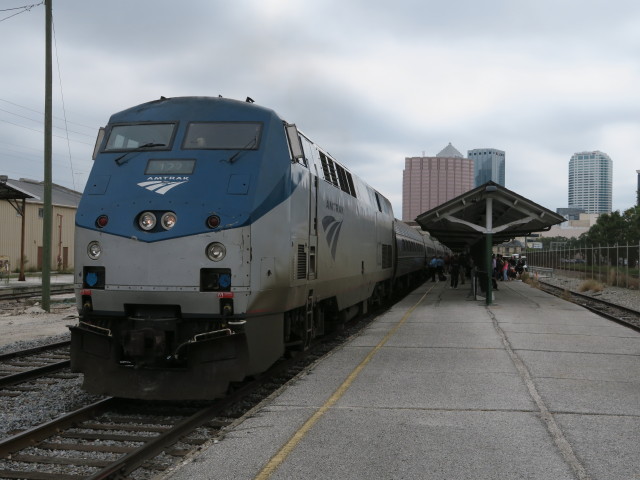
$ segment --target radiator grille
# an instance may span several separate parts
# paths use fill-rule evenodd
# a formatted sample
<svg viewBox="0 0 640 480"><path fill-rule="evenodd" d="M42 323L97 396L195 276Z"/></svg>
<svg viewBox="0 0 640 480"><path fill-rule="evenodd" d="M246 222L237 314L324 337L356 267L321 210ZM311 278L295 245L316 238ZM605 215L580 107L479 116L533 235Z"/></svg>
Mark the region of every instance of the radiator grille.
<svg viewBox="0 0 640 480"><path fill-rule="evenodd" d="M305 279L307 272L307 259L305 245L298 245L297 258L296 279Z"/></svg>

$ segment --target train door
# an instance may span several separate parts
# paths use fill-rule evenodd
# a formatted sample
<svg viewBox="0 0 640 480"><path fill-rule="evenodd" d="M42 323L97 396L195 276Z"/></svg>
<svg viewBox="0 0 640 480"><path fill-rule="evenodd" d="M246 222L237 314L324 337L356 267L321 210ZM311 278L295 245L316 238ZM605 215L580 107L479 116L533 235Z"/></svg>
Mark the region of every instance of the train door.
<svg viewBox="0 0 640 480"><path fill-rule="evenodd" d="M301 265L304 264L306 268L304 278L309 281L315 280L317 276L317 261L318 235L317 231L318 225L317 212L318 206L317 202L318 196L318 173L316 163L313 156L314 150L312 144L303 136L298 132L295 124L287 124L286 129L293 161L305 166L308 170L308 176L306 184L308 185L308 197L306 201L308 208L305 214L305 223L309 228L305 228L304 239L305 248L298 244L298 261L297 278L302 279L302 270ZM302 256L305 257L303 263Z"/></svg>
<svg viewBox="0 0 640 480"><path fill-rule="evenodd" d="M303 349L308 348L309 342L315 335L322 334L324 330L323 318L318 309L314 292L313 282L317 276L317 207L318 190L317 169L313 156L313 147L309 141L301 135L293 124L286 124L286 130L293 162L306 167L303 173L304 179L299 185L306 190L296 200L296 218L300 228L296 228L296 237L293 242L296 249L294 253L294 278L291 286L299 287L298 295L304 294L304 305L289 312L285 315L285 338L289 342L293 341L300 342Z"/></svg>
<svg viewBox="0 0 640 480"><path fill-rule="evenodd" d="M318 207L317 203L318 197L318 176L317 167L314 162L312 166L315 172L310 171L309 208L309 265L308 278L310 281L316 279L317 271L317 258L318 234L317 230L318 224Z"/></svg>

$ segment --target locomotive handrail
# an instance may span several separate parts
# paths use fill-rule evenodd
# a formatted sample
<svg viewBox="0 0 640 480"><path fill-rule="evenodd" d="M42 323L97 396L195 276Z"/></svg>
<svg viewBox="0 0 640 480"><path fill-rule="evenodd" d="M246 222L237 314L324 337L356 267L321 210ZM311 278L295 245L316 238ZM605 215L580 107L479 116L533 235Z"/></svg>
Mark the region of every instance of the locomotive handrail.
<svg viewBox="0 0 640 480"><path fill-rule="evenodd" d="M182 350L191 344L201 341L224 336L229 336L233 335L233 331L228 328L203 333L195 335L194 337L183 343L178 346L175 350L173 357L178 360Z"/></svg>
<svg viewBox="0 0 640 480"><path fill-rule="evenodd" d="M103 327L101 327L94 325L81 321L79 321L79 324L88 330L94 330L98 331L95 333L103 333L109 337L113 336L111 330Z"/></svg>
<svg viewBox="0 0 640 480"><path fill-rule="evenodd" d="M219 336L224 336L219 334L231 335L233 333L231 329L225 328L226 329L214 330L216 331L205 332L200 334L196 334L191 340L185 343L191 343L218 337Z"/></svg>

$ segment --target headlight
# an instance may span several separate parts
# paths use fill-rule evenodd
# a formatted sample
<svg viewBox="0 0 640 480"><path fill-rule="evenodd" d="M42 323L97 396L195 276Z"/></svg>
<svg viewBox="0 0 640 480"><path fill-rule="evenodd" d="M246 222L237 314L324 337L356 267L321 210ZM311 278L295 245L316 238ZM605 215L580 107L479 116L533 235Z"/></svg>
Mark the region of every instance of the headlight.
<svg viewBox="0 0 640 480"><path fill-rule="evenodd" d="M162 227L166 230L168 230L174 227L177 221L177 217L175 213L171 212L167 212L162 215L161 219L161 223Z"/></svg>
<svg viewBox="0 0 640 480"><path fill-rule="evenodd" d="M209 259L213 261L220 261L225 257L226 253L226 249L223 244L217 242L213 242L207 246L206 250L206 254Z"/></svg>
<svg viewBox="0 0 640 480"><path fill-rule="evenodd" d="M140 215L138 222L139 225L142 230L148 231L152 230L155 226L157 221L155 215L151 212L145 212Z"/></svg>
<svg viewBox="0 0 640 480"><path fill-rule="evenodd" d="M102 250L100 245L98 241L93 241L88 244L87 249L87 253L90 258L94 260L98 259L100 257Z"/></svg>

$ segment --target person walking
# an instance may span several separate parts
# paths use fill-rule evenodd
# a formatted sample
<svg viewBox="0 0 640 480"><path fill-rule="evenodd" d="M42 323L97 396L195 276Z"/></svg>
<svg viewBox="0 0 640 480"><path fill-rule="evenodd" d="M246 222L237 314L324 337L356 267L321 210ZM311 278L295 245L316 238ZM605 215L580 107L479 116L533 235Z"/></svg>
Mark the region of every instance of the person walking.
<svg viewBox="0 0 640 480"><path fill-rule="evenodd" d="M444 274L444 267L445 265L444 260L442 256L438 256L436 260L436 272L438 276L438 280L441 281L446 281L446 277Z"/></svg>
<svg viewBox="0 0 640 480"><path fill-rule="evenodd" d="M436 256L433 256L429 263L429 269L428 276L431 280L431 282L435 282L435 278L437 267L437 261Z"/></svg>
<svg viewBox="0 0 640 480"><path fill-rule="evenodd" d="M456 289L457 289L458 285L458 281L460 273L460 266L459 259L457 255L453 255L450 259L450 287Z"/></svg>

